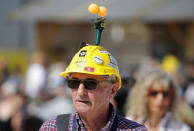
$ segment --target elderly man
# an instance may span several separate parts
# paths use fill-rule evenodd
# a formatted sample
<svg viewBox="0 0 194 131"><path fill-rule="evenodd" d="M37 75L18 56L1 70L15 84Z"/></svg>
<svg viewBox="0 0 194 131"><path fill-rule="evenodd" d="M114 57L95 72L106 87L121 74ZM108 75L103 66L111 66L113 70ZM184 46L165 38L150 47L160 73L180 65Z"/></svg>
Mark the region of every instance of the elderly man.
<svg viewBox="0 0 194 131"><path fill-rule="evenodd" d="M60 115L55 118L45 122L41 127L39 131L63 131L67 130L72 131L111 131L113 130L122 131L126 130L131 131L133 130L138 131L148 131L145 127L135 122L128 120L121 116L117 114L115 109L110 101L113 99L117 91L121 86L121 76L120 78L117 62L115 58L104 48L100 46L92 45L87 45L79 50L79 52L75 55L67 69L60 74L65 77L67 81L68 87L71 88L72 94L73 103L77 112L67 115Z"/></svg>

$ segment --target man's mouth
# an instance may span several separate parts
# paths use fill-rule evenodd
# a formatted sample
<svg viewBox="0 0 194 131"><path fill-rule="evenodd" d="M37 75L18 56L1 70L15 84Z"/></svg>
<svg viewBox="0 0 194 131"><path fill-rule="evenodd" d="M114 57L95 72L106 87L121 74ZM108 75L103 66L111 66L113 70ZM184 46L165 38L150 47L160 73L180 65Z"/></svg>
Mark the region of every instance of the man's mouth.
<svg viewBox="0 0 194 131"><path fill-rule="evenodd" d="M86 100L76 100L76 102L86 104L90 104L90 102Z"/></svg>

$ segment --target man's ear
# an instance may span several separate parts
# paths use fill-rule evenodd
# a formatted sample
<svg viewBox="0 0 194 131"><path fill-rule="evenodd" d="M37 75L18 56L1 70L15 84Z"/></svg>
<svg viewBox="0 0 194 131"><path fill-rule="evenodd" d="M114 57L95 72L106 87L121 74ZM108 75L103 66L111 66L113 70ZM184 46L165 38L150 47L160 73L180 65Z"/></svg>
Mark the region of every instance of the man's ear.
<svg viewBox="0 0 194 131"><path fill-rule="evenodd" d="M119 86L119 82L117 82L112 85L111 94L114 99L114 95L115 97L117 90L118 92Z"/></svg>

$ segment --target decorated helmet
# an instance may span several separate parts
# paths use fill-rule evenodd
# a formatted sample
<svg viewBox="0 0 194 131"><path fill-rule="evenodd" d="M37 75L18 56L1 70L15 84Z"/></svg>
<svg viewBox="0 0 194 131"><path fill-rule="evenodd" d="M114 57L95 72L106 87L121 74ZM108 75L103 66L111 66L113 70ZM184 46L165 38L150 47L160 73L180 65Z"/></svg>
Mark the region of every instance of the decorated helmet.
<svg viewBox="0 0 194 131"><path fill-rule="evenodd" d="M119 89L121 86L121 77L120 77L118 65L116 59L104 48L100 46L94 45L87 45L82 48L76 53L71 62L64 72L61 72L60 75L66 77L72 73L76 72L79 73L83 73L95 75L105 75L111 77L115 75L119 83Z"/></svg>

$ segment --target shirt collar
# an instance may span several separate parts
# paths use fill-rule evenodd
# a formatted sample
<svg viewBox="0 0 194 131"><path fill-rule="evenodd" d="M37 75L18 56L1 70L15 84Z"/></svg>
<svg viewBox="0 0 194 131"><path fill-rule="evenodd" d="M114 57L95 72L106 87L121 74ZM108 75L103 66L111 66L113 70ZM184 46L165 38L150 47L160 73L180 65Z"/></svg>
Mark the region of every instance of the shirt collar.
<svg viewBox="0 0 194 131"><path fill-rule="evenodd" d="M164 128L166 128L168 126L169 120L171 117L171 113L169 112L167 112L163 118L162 118L160 122L159 127Z"/></svg>

